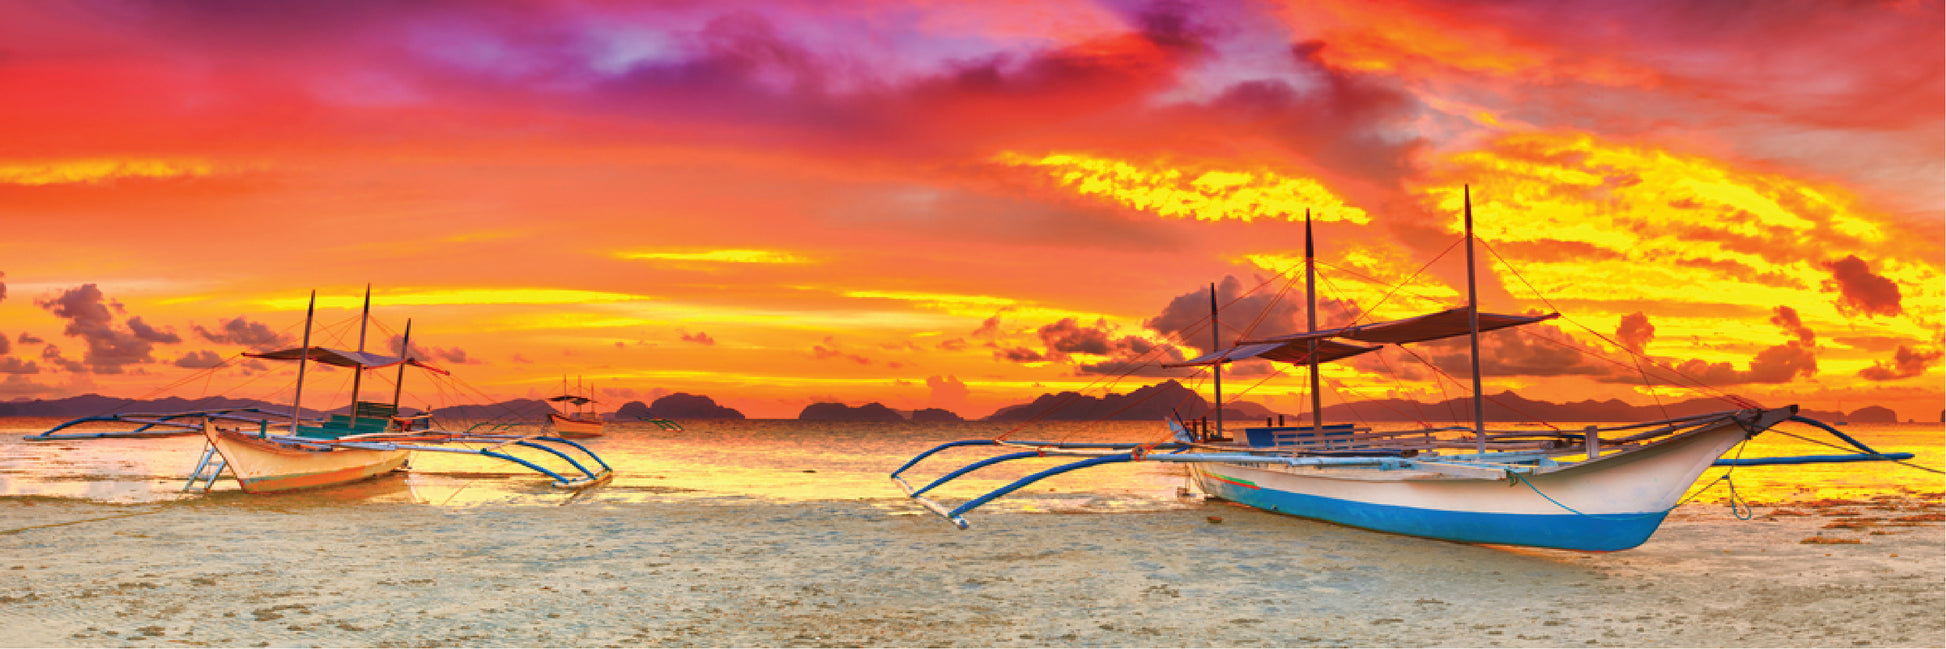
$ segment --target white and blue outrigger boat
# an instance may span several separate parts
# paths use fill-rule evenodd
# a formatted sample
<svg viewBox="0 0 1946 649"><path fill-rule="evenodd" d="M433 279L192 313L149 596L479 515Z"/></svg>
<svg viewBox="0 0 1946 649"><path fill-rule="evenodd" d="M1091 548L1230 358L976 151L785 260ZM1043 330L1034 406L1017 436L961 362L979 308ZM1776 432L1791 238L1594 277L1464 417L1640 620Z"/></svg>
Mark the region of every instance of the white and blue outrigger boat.
<svg viewBox="0 0 1946 649"><path fill-rule="evenodd" d="M365 352L365 325L369 322L370 293L367 289L357 351L311 346L310 339L316 299L313 291L301 347L241 355L248 358L298 362L297 381L288 414L257 407L217 408L168 413L123 413L81 417L23 438L28 441L66 441L203 435L208 442L184 489L209 490L226 470L246 493L273 493L332 486L364 480L407 468L414 452L469 454L516 464L549 477L557 488L582 489L605 483L613 474L604 460L579 443L553 436L439 430L429 414L402 415L399 404L406 365L444 376L447 371L424 363L403 351L399 357ZM308 418L301 407L305 375L310 362L352 369L352 406L344 413ZM368 371L392 367L400 369L391 403L359 401L359 386ZM401 347L410 351L411 328L408 320ZM125 424L113 430L98 430L104 424Z"/></svg>
<svg viewBox="0 0 1946 649"><path fill-rule="evenodd" d="M950 442L918 454L890 476L917 503L964 529L968 511L1048 477L1099 465L1135 462L1180 463L1203 494L1265 510L1385 532L1462 542L1597 551L1625 550L1644 543L1709 467L1906 460L1910 453L1881 453L1831 427L1796 414L1797 406L1767 408L1739 399L1734 410L1648 422L1573 430L1488 430L1485 424L1479 357L1479 333L1552 319L1559 315L1517 316L1479 313L1474 287L1470 189L1464 199L1468 305L1414 318L1320 330L1316 324L1315 257L1306 220L1306 290L1311 312L1308 332L1214 344L1214 352L1166 367L1208 367L1215 378L1216 430L1197 434L1181 420L1169 420L1170 441L1143 443L1084 443L1017 441L1001 438ZM1473 426L1375 432L1370 428L1322 422L1319 364L1379 350L1384 344L1403 345L1461 336L1472 338ZM1222 423L1221 365L1254 357L1310 368L1312 425L1249 427L1240 442L1225 438ZM1856 450L1854 454L1718 459L1742 442L1788 421L1826 430ZM1040 471L955 506L944 505L929 494L956 479L992 465L1033 457L1085 458ZM1014 450L971 463L915 489L904 473L947 449L983 446ZM1213 289L1211 328L1217 316Z"/></svg>

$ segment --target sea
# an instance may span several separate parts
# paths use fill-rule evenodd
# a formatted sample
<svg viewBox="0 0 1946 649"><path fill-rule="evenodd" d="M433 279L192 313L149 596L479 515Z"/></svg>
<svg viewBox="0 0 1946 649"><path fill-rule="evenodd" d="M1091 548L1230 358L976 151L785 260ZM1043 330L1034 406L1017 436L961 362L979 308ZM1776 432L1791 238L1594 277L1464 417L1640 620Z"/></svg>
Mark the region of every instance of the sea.
<svg viewBox="0 0 1946 649"><path fill-rule="evenodd" d="M415 503L430 507L551 506L581 502L627 503L860 501L895 515L926 515L887 476L916 455L945 442L1007 435L1017 440L1154 440L1163 437L1159 422L1043 422L1022 431L1017 424L991 422L869 423L780 420L683 421L678 431L643 422L612 423L603 437L579 441L614 469L615 478L601 487L577 491L556 489L548 478L504 462L471 455L418 453L410 471L346 486L283 495L249 496L291 502ZM0 496L70 499L122 504L243 496L233 479L219 479L208 494L183 489L206 444L200 436L27 443L21 438L61 423L56 418L0 418ZM1838 429L1883 453L1908 452L1916 456L1902 465L1883 462L1714 468L1699 478L1689 497L1695 502L1728 503L1733 496L1746 504L1776 504L1834 499L1861 499L1884 494L1937 494L1946 488L1939 470L1946 464L1946 428L1939 423L1849 424ZM1116 514L1202 506L1180 464L1134 463L1102 466L1056 476L986 505L982 511ZM1726 454L1746 458L1846 453L1821 443L1844 445L1824 431L1787 423ZM977 471L931 494L945 503L960 502L1062 461L1050 458L1005 463ZM988 447L950 449L914 466L905 476L915 486L995 452Z"/></svg>

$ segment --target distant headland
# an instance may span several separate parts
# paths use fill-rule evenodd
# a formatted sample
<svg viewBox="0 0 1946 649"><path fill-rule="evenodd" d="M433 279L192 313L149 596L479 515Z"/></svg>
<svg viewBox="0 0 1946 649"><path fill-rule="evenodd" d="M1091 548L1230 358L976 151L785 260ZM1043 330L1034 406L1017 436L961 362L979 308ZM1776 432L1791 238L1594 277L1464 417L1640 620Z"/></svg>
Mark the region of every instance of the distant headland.
<svg viewBox="0 0 1946 649"><path fill-rule="evenodd" d="M983 421L1029 421L1159 420L1171 416L1192 419L1215 415L1205 397L1172 379L1124 393L1096 397L1072 392L1044 394L1028 402L1001 407ZM1694 399L1660 405L1636 406L1615 399L1561 403L1528 399L1510 391L1488 396L1484 408L1489 422L1602 422L1651 420L1721 411L1731 407L1716 399ZM291 406L251 399L170 397L143 401L88 394L61 399L0 401L0 416L78 417L117 412L256 407L277 411ZM1326 421L1393 421L1456 422L1471 421L1471 400L1456 398L1433 403L1396 399L1366 400L1324 407ZM648 402L630 401L604 417L613 420L669 419L676 420L746 419L740 411L719 404L709 396L676 392ZM822 401L805 406L795 419L813 421L901 422L928 423L967 421L962 415L940 407L901 411L874 401L858 406ZM545 402L523 398L488 404L451 406L432 409L433 416L458 419L539 418L550 410ZM1897 423L1902 421L1892 409L1871 404L1849 412L1805 410L1800 414L1832 423ZM1255 403L1238 400L1223 407L1223 418L1236 423L1292 416ZM329 414L340 410L305 410L306 415Z"/></svg>

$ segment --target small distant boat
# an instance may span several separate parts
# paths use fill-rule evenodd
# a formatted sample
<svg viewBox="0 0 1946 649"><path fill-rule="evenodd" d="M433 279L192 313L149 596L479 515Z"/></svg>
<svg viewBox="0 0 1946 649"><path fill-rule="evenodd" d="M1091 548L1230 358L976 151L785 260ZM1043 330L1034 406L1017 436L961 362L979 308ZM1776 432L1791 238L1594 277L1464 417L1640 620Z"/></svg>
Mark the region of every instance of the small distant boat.
<svg viewBox="0 0 1946 649"><path fill-rule="evenodd" d="M227 470L246 493L265 494L339 485L368 479L407 468L414 451L471 454L511 462L551 477L557 487L580 489L608 481L613 472L603 460L577 443L555 437L450 432L434 429L429 415L401 416L398 406L406 365L443 375L447 372L406 355L394 357L364 351L365 323L361 322L359 351L310 346L311 328L316 310L313 292L301 347L243 355L250 358L298 362L296 387L288 417L254 408L96 416L76 419L23 439L31 442L199 434L208 442L184 489L208 489ZM322 418L306 418L301 407L305 375L311 362L353 369L352 406L345 414L331 414ZM358 400L363 375L368 371L397 366L400 372L391 404ZM102 432L61 432L75 425L104 422L138 424L134 430ZM404 349L410 350L411 321L407 321ZM531 451L532 459L511 454L515 450ZM559 470L547 468L541 462L572 467ZM365 308L369 320L369 287Z"/></svg>
<svg viewBox="0 0 1946 649"><path fill-rule="evenodd" d="M581 389L577 378L577 391L568 391L566 377L563 377L563 394L545 399L554 410L547 414L546 429L563 438L593 438L602 436L606 423L602 416L588 406L599 402L587 395L593 393L592 386Z"/></svg>
<svg viewBox="0 0 1946 649"><path fill-rule="evenodd" d="M1473 285L1473 238L1469 191L1464 231L1468 265L1468 305L1417 317L1321 330L1317 327L1314 279L1306 281L1312 321L1308 331L1223 345L1215 340L1211 354L1164 367L1207 366L1216 379L1216 430L1193 434L1181 419L1168 421L1173 440L1123 443L1030 442L1001 439L952 441L915 456L890 476L914 501L965 529L965 512L1052 475L1105 464L1128 462L1180 462L1205 494L1257 508L1372 530L1453 541L1595 551L1624 550L1644 543L1708 467L1910 459L1911 453L1882 454L1832 428L1796 415L1797 406L1766 408L1736 398L1737 410L1603 428L1494 431L1484 425L1478 333L1553 319L1559 314L1514 316L1479 313ZM1395 346L1458 337L1472 337L1474 425L1389 432L1322 421L1318 364ZM1242 442L1222 437L1221 365L1251 357L1310 367L1312 426L1248 428ZM1836 435L1861 451L1853 455L1717 459L1734 446L1788 420L1806 423ZM950 508L926 496L930 491L985 466L1051 455L1087 458L1036 473ZM902 475L927 457L952 447L995 446L1015 451L971 463L916 489ZM1314 278L1314 257L1306 221L1307 278ZM1216 332L1217 309L1212 285L1211 329Z"/></svg>

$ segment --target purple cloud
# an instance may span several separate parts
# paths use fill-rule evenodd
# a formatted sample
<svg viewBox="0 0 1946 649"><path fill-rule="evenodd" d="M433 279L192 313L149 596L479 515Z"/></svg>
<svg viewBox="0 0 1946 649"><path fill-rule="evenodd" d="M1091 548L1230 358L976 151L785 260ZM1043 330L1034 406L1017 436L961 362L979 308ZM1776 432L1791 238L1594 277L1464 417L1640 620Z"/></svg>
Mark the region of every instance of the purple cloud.
<svg viewBox="0 0 1946 649"><path fill-rule="evenodd" d="M217 330L213 331L198 325L193 326L193 330L206 341L215 343L240 345L254 349L276 346L280 347L292 345L295 341L289 336L279 334L273 331L266 324L248 321L243 315L229 320L221 321Z"/></svg>
<svg viewBox="0 0 1946 649"><path fill-rule="evenodd" d="M223 358L208 350L195 350L179 358L173 363L176 367L198 369L217 367L224 365Z"/></svg>
<svg viewBox="0 0 1946 649"><path fill-rule="evenodd" d="M53 297L37 300L36 304L68 322L63 331L65 335L80 338L89 345L81 360L88 370L103 374L120 374L128 366L155 362L151 352L155 343L178 343L181 339L172 332L159 331L143 323L139 317L129 319L129 330L116 328L113 313L126 311L120 304L107 300L95 284L90 283L61 293Z"/></svg>

